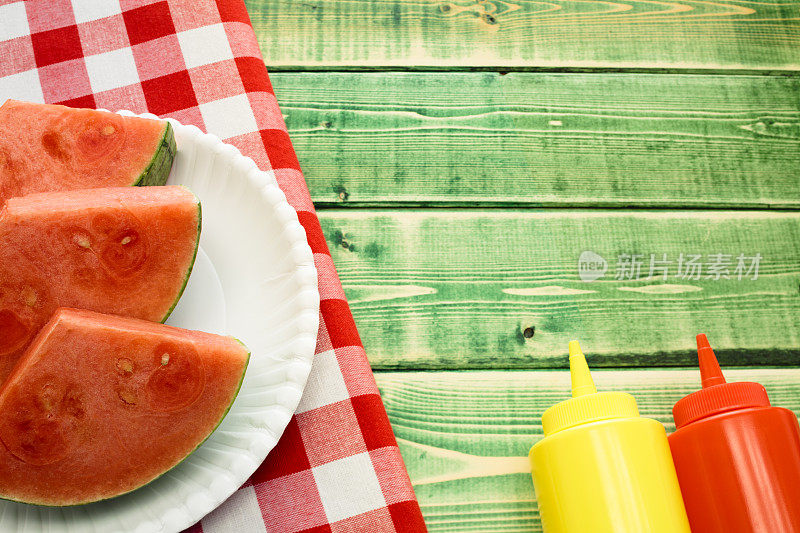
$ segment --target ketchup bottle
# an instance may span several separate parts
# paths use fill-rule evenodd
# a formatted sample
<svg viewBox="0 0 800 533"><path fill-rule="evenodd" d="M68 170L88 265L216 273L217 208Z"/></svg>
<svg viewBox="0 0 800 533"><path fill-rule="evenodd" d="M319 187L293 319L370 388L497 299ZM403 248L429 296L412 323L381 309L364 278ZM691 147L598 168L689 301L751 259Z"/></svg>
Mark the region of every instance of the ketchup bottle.
<svg viewBox="0 0 800 533"><path fill-rule="evenodd" d="M703 388L679 400L672 409L677 430L668 439L692 531L699 533L800 533L800 427L796 416L791 410L771 406L767 393L761 384L750 382L727 383L705 335L697 335L698 355Z"/></svg>

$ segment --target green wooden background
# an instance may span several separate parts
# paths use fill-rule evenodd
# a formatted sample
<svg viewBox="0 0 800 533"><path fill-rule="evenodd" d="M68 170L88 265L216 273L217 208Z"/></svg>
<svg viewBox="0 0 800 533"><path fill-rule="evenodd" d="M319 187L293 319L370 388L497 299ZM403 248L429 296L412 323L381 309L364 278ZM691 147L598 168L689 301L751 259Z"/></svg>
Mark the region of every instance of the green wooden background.
<svg viewBox="0 0 800 533"><path fill-rule="evenodd" d="M800 81L800 1L758 2L551 0L247 0L271 78L429 528L441 532L525 532L541 530L526 454L541 435L540 412L569 395L566 342L580 338L601 389L627 390L637 396L641 411L672 428L671 404L698 386L693 335L706 331L731 379L764 382L774 402L800 413ZM588 283L579 278L578 259L585 250L595 252L609 263L604 277ZM680 256L701 255L701 277L677 275ZM738 255L760 257L758 277L735 274ZM625 254L641 256L639 280L620 269ZM719 279L708 267L716 253L726 256Z"/></svg>

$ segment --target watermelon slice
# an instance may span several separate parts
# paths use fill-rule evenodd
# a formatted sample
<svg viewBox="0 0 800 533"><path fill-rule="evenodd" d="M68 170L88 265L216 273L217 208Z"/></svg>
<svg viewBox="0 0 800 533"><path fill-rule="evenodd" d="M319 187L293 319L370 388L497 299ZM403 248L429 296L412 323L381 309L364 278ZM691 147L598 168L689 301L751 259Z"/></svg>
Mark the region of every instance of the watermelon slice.
<svg viewBox="0 0 800 533"><path fill-rule="evenodd" d="M156 323L72 309L60 309L41 331L0 391L0 498L42 505L59 506L89 503L123 494L145 485L179 463L209 436L226 414L238 392L249 358L248 350L234 338L176 328Z"/></svg>
<svg viewBox="0 0 800 533"><path fill-rule="evenodd" d="M123 116L113 113L87 109L74 109L59 105L38 104L7 100L0 108L0 207L9 198L38 192L134 185L163 185L168 177L176 149L172 127L165 121Z"/></svg>
<svg viewBox="0 0 800 533"><path fill-rule="evenodd" d="M0 384L4 380L32 338L58 307L75 307L155 321L164 321L182 294L193 264L200 232L200 205L196 197L184 187L163 186L159 187L126 187L43 193L10 199L0 214Z"/></svg>

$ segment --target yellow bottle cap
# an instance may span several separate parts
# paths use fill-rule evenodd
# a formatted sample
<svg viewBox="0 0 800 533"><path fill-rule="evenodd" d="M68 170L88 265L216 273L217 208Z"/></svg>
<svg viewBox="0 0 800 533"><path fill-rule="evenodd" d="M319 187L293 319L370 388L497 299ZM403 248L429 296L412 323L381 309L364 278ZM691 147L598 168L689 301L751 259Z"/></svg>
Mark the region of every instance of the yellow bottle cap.
<svg viewBox="0 0 800 533"><path fill-rule="evenodd" d="M545 436L549 435L564 429L594 421L616 418L638 417L639 413L635 399L629 394L621 392L597 392L586 361L578 341L570 341L569 346L569 357L572 388L572 398L554 405L545 411L542 416L542 425Z"/></svg>

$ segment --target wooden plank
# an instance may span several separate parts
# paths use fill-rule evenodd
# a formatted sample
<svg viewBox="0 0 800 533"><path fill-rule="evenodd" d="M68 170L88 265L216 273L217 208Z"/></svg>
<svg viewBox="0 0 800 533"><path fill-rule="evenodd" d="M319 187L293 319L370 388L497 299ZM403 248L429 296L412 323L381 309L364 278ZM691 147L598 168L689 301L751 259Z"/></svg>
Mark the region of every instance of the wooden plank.
<svg viewBox="0 0 800 533"><path fill-rule="evenodd" d="M376 378L425 518L430 531L511 532L541 532L527 457L528 449L542 437L540 415L545 408L569 397L569 376L567 371L507 371L489 372L457 372L377 373ZM657 419L673 431L671 408L675 401L699 387L698 371L651 370L629 371L597 371L593 373L598 389L631 392L637 399L642 415ZM752 380L765 384L773 404L800 412L800 369L748 369L726 371L730 381Z"/></svg>
<svg viewBox="0 0 800 533"><path fill-rule="evenodd" d="M715 2L685 0L678 2L632 1L609 1L524 0L247 0L247 6L268 67L312 68L427 67L566 67L748 69L800 69L797 47L800 36L796 1L757 2L742 0Z"/></svg>
<svg viewBox="0 0 800 533"><path fill-rule="evenodd" d="M315 203L319 205L492 205L700 207L800 207L800 78L761 76L655 75L631 74L427 73L278 73L271 77Z"/></svg>
<svg viewBox="0 0 800 533"><path fill-rule="evenodd" d="M411 369L434 368L542 368L566 365L566 341L580 338L593 366L692 365L695 359L694 334L705 331L723 361L729 364L799 364L800 356L800 213L759 211L489 210L435 210L389 211L328 210L320 212L322 226L366 348L375 368ZM607 261L607 272L595 281L582 281L577 267L582 252L592 251ZM686 279L687 264L677 278L679 255L699 254L700 279ZM622 254L641 255L638 281ZM721 258L730 279L715 279L711 266ZM746 272L759 254L758 277ZM741 281L736 271L738 255L744 254ZM667 280L663 280L662 253L667 255ZM649 280L651 253L655 262L654 277Z"/></svg>

